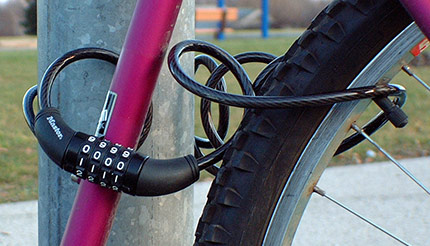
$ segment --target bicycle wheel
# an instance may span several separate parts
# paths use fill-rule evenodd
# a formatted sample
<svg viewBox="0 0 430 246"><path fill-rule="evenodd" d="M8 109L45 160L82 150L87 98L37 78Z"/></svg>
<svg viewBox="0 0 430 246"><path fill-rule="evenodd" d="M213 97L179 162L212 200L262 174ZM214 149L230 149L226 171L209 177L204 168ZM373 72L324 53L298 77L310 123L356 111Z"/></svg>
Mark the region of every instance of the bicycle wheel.
<svg viewBox="0 0 430 246"><path fill-rule="evenodd" d="M252 110L246 116L233 140L232 146L224 156L223 165L212 185L208 195L208 200L197 228L195 245L290 245L296 229L314 187L330 159L353 122L369 104L371 100L343 103L327 107L268 110ZM399 69L398 62L413 59L408 51L424 38L399 2L391 0L370 1L366 0L347 0L333 2L318 15L304 34L295 42L271 76L265 83L263 89L265 95L303 95L342 90L346 88L372 85L376 83L387 83Z"/></svg>

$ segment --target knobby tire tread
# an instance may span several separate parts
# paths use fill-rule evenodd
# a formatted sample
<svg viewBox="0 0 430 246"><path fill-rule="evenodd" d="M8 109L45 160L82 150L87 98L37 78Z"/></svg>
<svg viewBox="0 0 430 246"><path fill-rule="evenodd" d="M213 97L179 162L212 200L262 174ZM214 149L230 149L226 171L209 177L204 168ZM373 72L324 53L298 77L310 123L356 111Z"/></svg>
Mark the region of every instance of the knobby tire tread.
<svg viewBox="0 0 430 246"><path fill-rule="evenodd" d="M281 109L269 110L252 110L246 115L233 140L232 146L224 156L222 166L208 193L208 200L198 224L195 245L257 245L261 244L272 213L282 190L295 164L310 138L331 107L327 106L315 108ZM412 22L410 18L397 0L345 0L332 2L315 18L310 26L285 54L280 64L263 85L262 89L263 95L302 95L343 90L375 55L402 30Z"/></svg>

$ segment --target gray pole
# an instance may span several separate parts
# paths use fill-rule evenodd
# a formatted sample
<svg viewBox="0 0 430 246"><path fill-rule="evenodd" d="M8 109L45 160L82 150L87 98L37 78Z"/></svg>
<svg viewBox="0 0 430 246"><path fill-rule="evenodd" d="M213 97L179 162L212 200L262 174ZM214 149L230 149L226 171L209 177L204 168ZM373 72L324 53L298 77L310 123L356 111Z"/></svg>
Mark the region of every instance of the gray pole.
<svg viewBox="0 0 430 246"><path fill-rule="evenodd" d="M45 69L54 59L70 50L82 47L100 47L120 52L136 1L105 0L38 0L38 18L39 80ZM166 197L149 199L135 198L123 195L119 209L109 241L111 245L192 245L192 188ZM91 134L94 132L114 68L105 62L91 60L80 62L61 73L54 89L53 101L60 109L65 119L74 129ZM156 158L169 157L192 152L192 97L176 86L172 80L168 78L168 72L164 69L161 73L161 85L157 86L154 111L155 111L151 137L147 142L144 152ZM77 188L76 184L71 182L70 175L59 169L40 150L39 165L39 245L59 245L72 205ZM177 41L192 37L194 26L194 1L184 0L183 6L173 39ZM168 98L176 101L172 103L162 100Z"/></svg>

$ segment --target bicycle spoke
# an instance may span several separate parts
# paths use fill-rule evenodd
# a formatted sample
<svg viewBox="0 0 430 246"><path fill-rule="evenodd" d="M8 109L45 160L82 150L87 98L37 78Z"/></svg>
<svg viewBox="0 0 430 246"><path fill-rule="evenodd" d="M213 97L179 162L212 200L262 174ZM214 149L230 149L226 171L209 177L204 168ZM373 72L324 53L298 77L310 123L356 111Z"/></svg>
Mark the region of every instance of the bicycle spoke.
<svg viewBox="0 0 430 246"><path fill-rule="evenodd" d="M358 126L356 124L352 124L352 126L351 126L356 132L360 134L365 138L380 151L392 162L399 168L410 178L428 194L430 195L430 190L422 183L408 170L395 159L372 139Z"/></svg>
<svg viewBox="0 0 430 246"><path fill-rule="evenodd" d="M319 195L325 198L344 209L362 220L371 225L382 232L404 245L410 245L410 244L401 239L397 236L378 225L350 208L328 195L325 191L320 188L316 186L315 186L313 191Z"/></svg>
<svg viewBox="0 0 430 246"><path fill-rule="evenodd" d="M407 73L407 74L415 79L421 84L429 91L430 91L430 86L426 83L419 77L414 73L412 71L409 66L405 65L403 67L402 65L402 70Z"/></svg>

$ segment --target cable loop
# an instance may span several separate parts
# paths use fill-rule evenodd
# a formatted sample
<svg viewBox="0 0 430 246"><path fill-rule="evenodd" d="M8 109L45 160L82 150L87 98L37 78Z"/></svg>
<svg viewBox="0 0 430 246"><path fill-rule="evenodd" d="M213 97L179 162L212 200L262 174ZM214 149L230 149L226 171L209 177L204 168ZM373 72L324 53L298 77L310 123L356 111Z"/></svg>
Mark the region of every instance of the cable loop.
<svg viewBox="0 0 430 246"><path fill-rule="evenodd" d="M211 112L211 102L203 98L202 97L201 102L200 111L201 119L205 133L208 137L208 139L204 139L196 137L196 141L204 142L210 144L202 144L197 146L203 146L206 148L216 148L224 144L224 139L227 135L229 118L229 106L219 104L219 113L218 130L214 125ZM200 66L205 66L212 75L218 66L215 60L210 57L206 55L200 55L195 58L195 74ZM222 76L216 79L207 81L206 86L222 91L227 92L227 87L224 79Z"/></svg>
<svg viewBox="0 0 430 246"><path fill-rule="evenodd" d="M210 173L216 174L216 170L211 166L221 159L230 142L223 144L228 125L227 106L232 106L245 108L245 113L252 108L276 109L281 108L306 107L316 107L330 105L337 103L370 98L393 96L401 96L406 93L397 86L383 85L348 89L343 91L301 96L262 96L261 88L264 83L270 83L268 79L279 63L284 58L261 52L249 52L240 54L233 57L225 51L218 47L207 42L195 40L188 40L179 43L171 49L168 59L169 68L176 81L195 95L202 97L201 110L202 124L208 139L196 137L195 150L195 155L198 159L200 170L211 167ZM182 55L189 52L200 52L204 54L196 57L195 72L201 64L206 66L211 73L205 85L200 84L185 73L180 64L179 60ZM249 78L244 69L241 65L250 62L259 62L268 64L259 74L254 83L251 83ZM229 71L234 75L242 90L242 95L231 94L226 91L226 86L223 76ZM217 130L212 121L210 106L211 102L219 103L220 117ZM368 131L375 131L387 122L385 115L381 113L375 120L369 123ZM358 136L354 136L342 143L336 154L344 151L361 141ZM211 148L215 148L214 152L205 156L200 148ZM221 62L219 66L211 57L215 58Z"/></svg>
<svg viewBox="0 0 430 246"><path fill-rule="evenodd" d="M40 85L32 87L28 92L24 98L24 112L27 123L29 125L31 130L33 130L34 116L34 112L32 103L36 95L38 95L40 107L42 109L52 106L51 99L51 93L54 82L61 71L69 65L75 62L86 59L96 59L105 61L115 65L117 64L119 58L118 54L112 51L100 48L91 47L87 48L82 48L70 51L55 60L47 69L42 77ZM137 148L139 148L148 135L149 133L152 120L152 103L145 121L141 136L140 137Z"/></svg>
<svg viewBox="0 0 430 246"><path fill-rule="evenodd" d="M397 94L398 89L390 86L373 86L362 88L357 88L336 92L313 95L299 96L298 97L292 96L287 97L283 96L261 96L255 97L247 91L242 95L231 94L213 89L200 84L184 72L180 65L179 57L188 52L201 52L212 56L222 62L228 68L229 68L237 80L242 81L241 85L250 83L248 75L244 71L239 62L233 57L222 49L203 41L188 40L179 43L171 49L168 59L170 71L178 83L194 94L212 101L226 105L244 108L271 108L312 107L318 106L331 105L336 103L380 96L385 96Z"/></svg>
<svg viewBox="0 0 430 246"><path fill-rule="evenodd" d="M349 101L370 98L393 96L400 98L394 101L397 105L402 106L405 100L405 90L399 86L389 85L382 85L349 89L344 91L302 96L263 96L262 85L266 83L270 83L269 78L279 63L284 58L261 52L248 52L232 56L222 49L203 41L190 40L181 42L172 48L168 58L169 68L173 76L183 87L202 98L201 107L201 115L203 127L208 138L195 137L195 155L198 160L200 170L206 169L213 174L217 174L217 168L213 165L221 160L225 152L231 146L231 139L225 140L228 131L229 117L229 106L245 108L244 116L251 108L271 108L316 107ZM104 49L94 48L84 48L69 52L54 61L48 68L43 76L39 87L35 86L29 89L24 98L23 104L25 118L32 131L34 127L34 117L33 102L38 94L41 109L51 106L50 95L53 84L59 73L67 66L76 61L89 58L105 60L115 65L118 60L118 54ZM197 82L184 72L180 65L179 57L188 52L200 52L204 54L196 57L195 72L202 66L206 67L211 74L204 86ZM268 64L252 83L241 64L256 62ZM226 82L223 77L227 72L231 72L239 83L243 95L228 94ZM364 128L370 132L374 132L387 122L387 116L381 113ZM344 141L336 153L337 154L346 150L360 142L359 136L352 136ZM211 116L211 102L219 103L220 116L217 129ZM139 143L139 147L148 134L152 116L148 115ZM204 155L202 148L215 148L212 153ZM219 66L214 58L221 62Z"/></svg>
<svg viewBox="0 0 430 246"><path fill-rule="evenodd" d="M201 167L203 169L207 168L220 160L221 155L230 144L231 143L225 144L224 142L228 130L229 120L229 107L219 103L219 113L218 130L215 126L211 114L211 101L203 97L202 96L200 111L203 128L208 139L204 139L199 137L195 137L196 141L195 146L195 156L197 157ZM224 64L218 65L214 59L206 55L200 55L195 58L195 73L200 66L205 66L211 74L208 79L205 85L209 88L224 92L227 92L227 88L223 76L231 70ZM234 56L234 59L241 65L248 63L255 62L269 64L278 57L274 56L274 55L261 52L247 52ZM238 81L242 89L242 93L252 96L257 93L254 89L254 85L246 82L248 81ZM212 153L206 157L200 149L201 148L212 148L216 149L215 154ZM244 114L244 115L250 110L246 108Z"/></svg>

